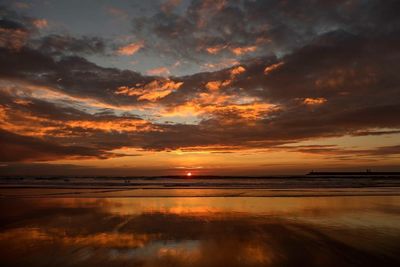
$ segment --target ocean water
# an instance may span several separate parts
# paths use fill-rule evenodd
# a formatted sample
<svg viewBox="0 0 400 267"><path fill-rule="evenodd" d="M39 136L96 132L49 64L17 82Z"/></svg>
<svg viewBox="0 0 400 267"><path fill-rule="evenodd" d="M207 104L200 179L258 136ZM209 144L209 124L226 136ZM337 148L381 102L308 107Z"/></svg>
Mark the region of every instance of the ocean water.
<svg viewBox="0 0 400 267"><path fill-rule="evenodd" d="M400 177L316 177L298 176L296 177L237 178L227 177L195 177L187 178L183 177L125 178L86 177L86 178L75 177L63 178L59 177L45 178L30 177L18 178L0 178L0 197L121 197L252 197L283 196L329 196L336 195L340 196L349 195L399 195Z"/></svg>
<svg viewBox="0 0 400 267"><path fill-rule="evenodd" d="M400 195L397 188L385 186L355 188L337 187L304 187L283 186L263 189L229 186L200 186L161 188L159 184L155 189L148 188L118 189L114 191L108 187L97 189L48 187L39 189L26 186L16 188L9 184L0 190L0 266L214 266L400 266Z"/></svg>

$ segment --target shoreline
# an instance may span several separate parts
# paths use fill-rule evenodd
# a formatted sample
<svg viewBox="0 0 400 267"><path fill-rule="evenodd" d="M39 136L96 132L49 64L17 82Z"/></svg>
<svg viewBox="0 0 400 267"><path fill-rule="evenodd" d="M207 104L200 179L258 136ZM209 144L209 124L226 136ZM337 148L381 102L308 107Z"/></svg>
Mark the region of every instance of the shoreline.
<svg viewBox="0 0 400 267"><path fill-rule="evenodd" d="M8 188L0 187L0 199L17 198L171 198L176 197L181 198L207 198L211 197L220 198L235 198L258 197L262 198L275 197L328 197L351 196L400 196L400 187L375 187L353 188L288 188L284 189L236 188L150 188L132 188L128 189L114 188L104 188L100 189L86 188Z"/></svg>
<svg viewBox="0 0 400 267"><path fill-rule="evenodd" d="M107 179L91 178L47 179L26 178L22 180L18 179L0 179L0 198L27 197L102 197L124 197L128 198L141 197L307 197L330 196L364 196L368 195L375 196L381 195L386 196L390 195L395 196L400 196L400 179L394 178L374 178L368 177L351 179L347 178L318 177L298 178L272 178L266 179L254 178L232 179L203 179L197 178L183 179L167 178L150 180L137 178L129 180L111 178Z"/></svg>

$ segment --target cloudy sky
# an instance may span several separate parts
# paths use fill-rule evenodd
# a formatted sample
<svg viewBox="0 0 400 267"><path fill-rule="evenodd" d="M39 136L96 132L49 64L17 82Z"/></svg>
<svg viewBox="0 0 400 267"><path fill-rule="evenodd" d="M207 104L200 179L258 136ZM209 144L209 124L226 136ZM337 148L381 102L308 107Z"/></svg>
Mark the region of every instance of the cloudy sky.
<svg viewBox="0 0 400 267"><path fill-rule="evenodd" d="M0 174L67 175L178 175L189 171L196 175L255 175L304 173L313 170L400 170L400 15L400 2L395 0L305 0L301 1L267 0L182 0L127 1L83 0L55 1L50 0L14 1L0 0Z"/></svg>

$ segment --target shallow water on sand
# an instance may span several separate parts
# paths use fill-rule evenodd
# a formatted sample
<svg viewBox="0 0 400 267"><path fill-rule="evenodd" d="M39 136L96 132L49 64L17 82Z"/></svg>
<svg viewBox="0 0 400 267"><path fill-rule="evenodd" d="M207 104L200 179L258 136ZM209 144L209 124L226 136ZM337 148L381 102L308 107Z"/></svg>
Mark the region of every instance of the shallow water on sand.
<svg viewBox="0 0 400 267"><path fill-rule="evenodd" d="M400 266L400 196L321 196L316 197L204 197L88 198L84 197L76 198L0 198L0 266L7 266Z"/></svg>

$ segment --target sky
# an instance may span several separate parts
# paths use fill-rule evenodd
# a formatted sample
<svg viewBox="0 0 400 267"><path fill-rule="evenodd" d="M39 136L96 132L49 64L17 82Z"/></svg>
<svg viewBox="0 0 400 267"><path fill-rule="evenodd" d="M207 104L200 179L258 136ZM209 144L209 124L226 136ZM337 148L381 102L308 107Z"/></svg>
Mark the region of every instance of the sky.
<svg viewBox="0 0 400 267"><path fill-rule="evenodd" d="M313 170L355 170L400 171L400 15L400 2L395 0L305 0L301 1L275 0L179 0L53 1L49 0L15 1L0 0L0 175L119 175L133 176L184 175L189 172L195 175L266 175L303 174Z"/></svg>

